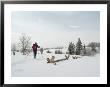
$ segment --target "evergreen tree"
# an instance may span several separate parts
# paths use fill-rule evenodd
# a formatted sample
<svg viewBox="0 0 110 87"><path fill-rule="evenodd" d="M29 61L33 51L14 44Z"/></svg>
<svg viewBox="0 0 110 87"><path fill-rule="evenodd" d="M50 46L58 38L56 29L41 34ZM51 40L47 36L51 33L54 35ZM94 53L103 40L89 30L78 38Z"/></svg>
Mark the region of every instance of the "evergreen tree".
<svg viewBox="0 0 110 87"><path fill-rule="evenodd" d="M72 45L72 54L75 54L75 46L73 42Z"/></svg>
<svg viewBox="0 0 110 87"><path fill-rule="evenodd" d="M69 53L70 55L71 53L71 55L75 53L75 47L74 43L71 42L69 45L68 49Z"/></svg>
<svg viewBox="0 0 110 87"><path fill-rule="evenodd" d="M84 56L86 53L86 48L84 43L83 50Z"/></svg>
<svg viewBox="0 0 110 87"><path fill-rule="evenodd" d="M69 47L68 48L69 54L72 54L71 50L72 46L71 43L72 45L72 41L70 44L69 42Z"/></svg>
<svg viewBox="0 0 110 87"><path fill-rule="evenodd" d="M76 55L80 55L82 48L83 48L82 43L79 37L78 40L78 41L76 45Z"/></svg>

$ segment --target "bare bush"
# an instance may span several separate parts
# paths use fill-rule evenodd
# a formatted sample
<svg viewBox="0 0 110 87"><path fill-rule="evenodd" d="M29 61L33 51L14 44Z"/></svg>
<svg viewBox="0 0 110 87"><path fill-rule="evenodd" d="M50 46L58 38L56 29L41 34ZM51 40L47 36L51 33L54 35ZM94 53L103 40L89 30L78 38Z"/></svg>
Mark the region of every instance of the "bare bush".
<svg viewBox="0 0 110 87"><path fill-rule="evenodd" d="M26 55L29 51L31 47L31 37L28 36L24 34L22 34L19 39L19 45L20 49L22 54L23 52L23 55Z"/></svg>

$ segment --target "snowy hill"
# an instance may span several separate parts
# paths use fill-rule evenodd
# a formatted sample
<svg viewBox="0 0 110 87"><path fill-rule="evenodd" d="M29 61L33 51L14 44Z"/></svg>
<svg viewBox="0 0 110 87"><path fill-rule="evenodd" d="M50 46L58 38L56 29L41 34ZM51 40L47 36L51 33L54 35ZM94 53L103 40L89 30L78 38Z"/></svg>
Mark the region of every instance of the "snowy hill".
<svg viewBox="0 0 110 87"><path fill-rule="evenodd" d="M47 63L47 58L50 58L51 56L55 56L55 59L60 59L65 58L65 54L54 54L53 52L51 53L46 53L45 51L43 55L39 53L38 55L37 53L37 57L35 60L33 57L33 53L31 53L27 56L28 55L22 55L21 53L17 52L16 55L12 55L11 58L11 62L12 60L11 65L12 67L11 68L12 74L11 72L12 77L95 77L100 76L100 54L94 55L96 56L84 56L80 58L77 59L73 59L71 55L69 59L70 60L61 61L56 63L56 65L55 65L51 63Z"/></svg>

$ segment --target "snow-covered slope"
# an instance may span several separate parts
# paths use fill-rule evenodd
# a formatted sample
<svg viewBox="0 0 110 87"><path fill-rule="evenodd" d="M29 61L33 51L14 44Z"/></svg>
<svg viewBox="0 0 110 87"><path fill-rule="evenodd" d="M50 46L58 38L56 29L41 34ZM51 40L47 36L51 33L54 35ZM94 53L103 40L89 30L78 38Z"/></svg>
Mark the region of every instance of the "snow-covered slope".
<svg viewBox="0 0 110 87"><path fill-rule="evenodd" d="M18 52L14 57L12 54L11 59L11 73L12 77L95 77L100 76L100 54L98 54L94 56L88 57L90 56L84 56L80 58L76 59L74 59L70 56L69 60L62 61L58 62L57 63L56 65L48 63L46 59L49 57L50 58L51 56L55 56L55 59L60 59L65 58L65 54L61 54L47 53L46 52L42 55L43 54L38 54L36 59L33 58L33 53L30 53L27 57L26 55L22 55L22 54Z"/></svg>

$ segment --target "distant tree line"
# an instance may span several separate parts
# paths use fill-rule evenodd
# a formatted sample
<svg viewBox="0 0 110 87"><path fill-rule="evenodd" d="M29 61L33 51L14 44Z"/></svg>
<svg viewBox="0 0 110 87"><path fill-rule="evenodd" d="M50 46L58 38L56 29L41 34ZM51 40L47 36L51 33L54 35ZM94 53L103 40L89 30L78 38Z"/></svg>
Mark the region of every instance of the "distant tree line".
<svg viewBox="0 0 110 87"><path fill-rule="evenodd" d="M79 37L78 40L76 44L76 45L72 42L70 42L68 48L68 53L71 55L75 55L73 54L80 55L92 55L96 53L97 51L96 47L100 48L100 43L94 42L90 42L86 47L84 43L83 45ZM88 47L92 49L90 50L86 49L89 48Z"/></svg>
<svg viewBox="0 0 110 87"><path fill-rule="evenodd" d="M60 50L55 50L55 54L62 54L62 51Z"/></svg>
<svg viewBox="0 0 110 87"><path fill-rule="evenodd" d="M98 49L99 50L100 50L100 43L98 42L91 42L87 45L85 47L85 43L84 45L79 37L78 40L76 44L73 43L75 42L70 42L68 48L68 52L66 52L67 54L74 55L74 54L77 55L92 55L98 52L101 52L99 51L97 51L97 47ZM19 51L24 55L29 54L31 50L31 37L28 36L24 34L22 34L19 38L19 42L17 43L13 43L11 46L11 50L13 54L14 56L16 51L17 52ZM52 49L56 49L55 52L55 54L63 54L62 49L65 47L56 47L52 48L44 48L40 49L41 54L43 54L43 51L46 50L48 51L45 52L50 53L52 52L50 51L49 50Z"/></svg>

